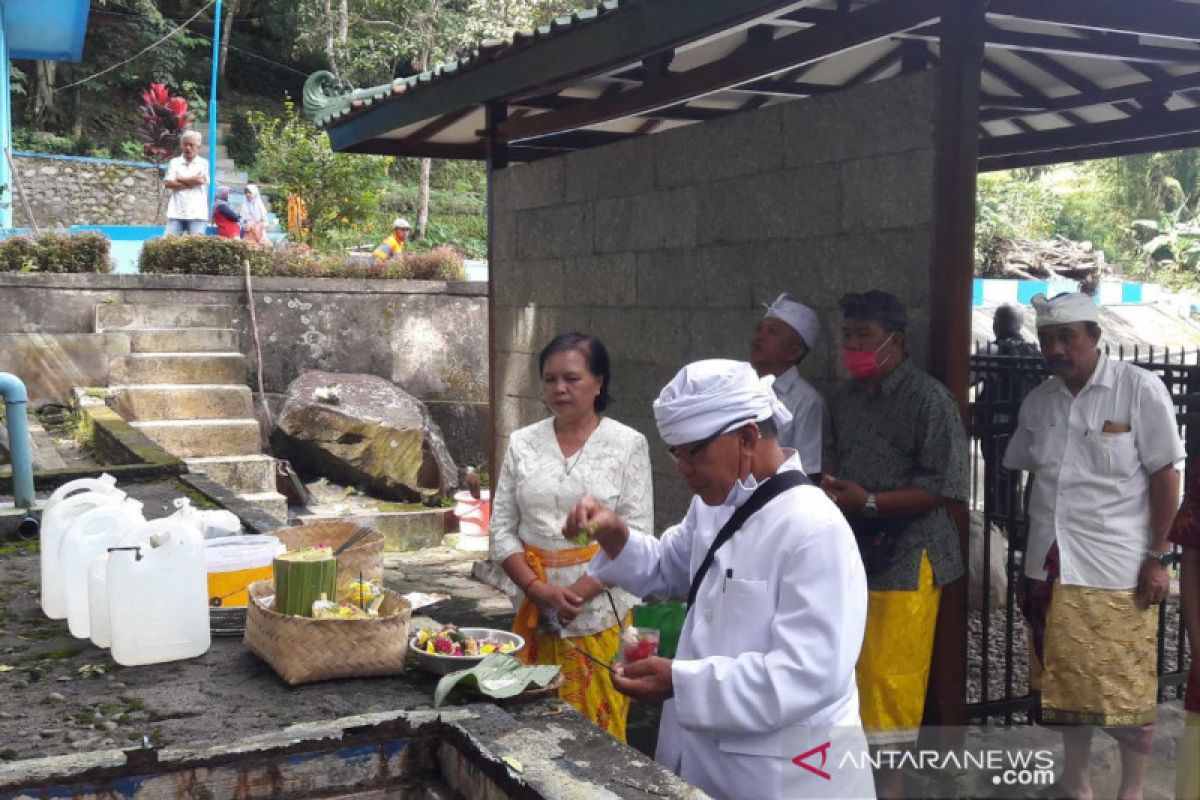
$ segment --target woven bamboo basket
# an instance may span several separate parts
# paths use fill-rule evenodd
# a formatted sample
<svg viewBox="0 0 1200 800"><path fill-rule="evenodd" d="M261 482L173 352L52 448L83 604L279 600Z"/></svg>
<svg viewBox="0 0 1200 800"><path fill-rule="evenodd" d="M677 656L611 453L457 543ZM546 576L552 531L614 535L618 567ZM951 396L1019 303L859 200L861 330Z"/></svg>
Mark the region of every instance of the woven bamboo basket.
<svg viewBox="0 0 1200 800"><path fill-rule="evenodd" d="M266 602L275 593L272 581L260 581L249 586L250 603L247 609L244 643L249 650L269 664L287 684L296 685L330 679L397 675L404 671L412 609L408 601L387 588L378 618L358 620L322 620L276 613Z"/></svg>
<svg viewBox="0 0 1200 800"><path fill-rule="evenodd" d="M337 587L341 590L350 582L359 578L360 574L364 580L382 584L383 578L383 555L385 538L381 532L372 531L337 557L336 576ZM271 535L277 536L289 552L325 543L335 550L358 532L362 526L346 522L321 522L273 531Z"/></svg>

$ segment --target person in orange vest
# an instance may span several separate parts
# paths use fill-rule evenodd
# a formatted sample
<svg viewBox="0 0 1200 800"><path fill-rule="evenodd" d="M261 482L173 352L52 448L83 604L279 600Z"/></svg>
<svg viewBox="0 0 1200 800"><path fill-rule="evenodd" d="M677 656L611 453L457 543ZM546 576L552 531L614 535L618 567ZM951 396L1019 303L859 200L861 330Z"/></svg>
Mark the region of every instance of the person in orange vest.
<svg viewBox="0 0 1200 800"><path fill-rule="evenodd" d="M411 228L409 222L403 218L396 218L393 222L391 234L374 250L373 255L377 262L383 262L402 254Z"/></svg>

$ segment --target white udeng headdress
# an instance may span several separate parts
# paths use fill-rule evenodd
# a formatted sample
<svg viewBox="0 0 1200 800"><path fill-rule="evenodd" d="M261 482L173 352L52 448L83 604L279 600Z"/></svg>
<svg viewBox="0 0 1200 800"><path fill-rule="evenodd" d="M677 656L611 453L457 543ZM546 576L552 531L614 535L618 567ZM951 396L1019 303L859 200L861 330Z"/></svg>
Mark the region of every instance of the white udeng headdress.
<svg viewBox="0 0 1200 800"><path fill-rule="evenodd" d="M777 427L790 422L793 416L778 399L771 387L775 377L759 378L752 366L745 362L721 359L713 359L695 362L682 368L662 390L652 406L661 438L669 445L674 446L702 440L726 428L731 429L751 421L760 422L773 417Z"/></svg>
<svg viewBox="0 0 1200 800"><path fill-rule="evenodd" d="M819 319L815 311L797 300L791 294L783 293L767 309L766 316L778 318L796 331L810 351L814 349L820 332L820 324Z"/></svg>
<svg viewBox="0 0 1200 800"><path fill-rule="evenodd" d="M1031 298L1031 303L1036 313L1036 327L1041 328L1049 325L1066 324L1076 322L1099 322L1098 308L1091 297L1082 293L1065 293L1048 300L1045 294L1039 293Z"/></svg>

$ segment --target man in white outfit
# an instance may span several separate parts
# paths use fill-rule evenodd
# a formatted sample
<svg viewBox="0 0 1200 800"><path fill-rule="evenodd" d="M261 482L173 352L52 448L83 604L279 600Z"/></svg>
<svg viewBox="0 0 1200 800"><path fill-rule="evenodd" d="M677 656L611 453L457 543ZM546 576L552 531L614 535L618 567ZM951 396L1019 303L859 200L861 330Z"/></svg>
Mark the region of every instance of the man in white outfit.
<svg viewBox="0 0 1200 800"><path fill-rule="evenodd" d="M781 447L795 449L800 458L803 470L812 477L822 472L822 452L823 432L830 427L829 415L824 398L799 372L800 365L815 346L820 332L820 323L815 311L785 293L780 295L768 308L750 340L750 362L760 376L772 375L776 377L772 389L792 415L792 421L779 429L778 441Z"/></svg>
<svg viewBox="0 0 1200 800"><path fill-rule="evenodd" d="M180 137L181 155L170 160L164 179L164 186L171 191L167 209L166 235L205 235L209 214L207 190L209 170L209 162L198 155L202 137L197 131L187 130Z"/></svg>
<svg viewBox="0 0 1200 800"><path fill-rule="evenodd" d="M865 572L851 530L836 506L804 477L796 452L780 448L774 434L791 416L749 363L724 360L694 362L679 372L654 403L656 422L681 474L695 494L684 519L659 538L631 531L620 517L590 496L582 499L566 520L565 536L586 532L602 546L588 568L596 578L638 594L689 599L689 610L675 659L652 657L628 665L613 678L614 687L638 700L664 703L656 759L687 780L720 800L788 798L876 797L859 716L855 669L864 633L867 599Z"/></svg>

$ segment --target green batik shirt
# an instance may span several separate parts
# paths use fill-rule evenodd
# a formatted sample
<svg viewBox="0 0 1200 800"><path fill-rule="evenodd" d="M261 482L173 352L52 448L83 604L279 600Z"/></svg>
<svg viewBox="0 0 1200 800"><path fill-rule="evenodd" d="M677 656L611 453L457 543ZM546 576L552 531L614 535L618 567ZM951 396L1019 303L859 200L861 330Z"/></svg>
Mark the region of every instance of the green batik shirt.
<svg viewBox="0 0 1200 800"><path fill-rule="evenodd" d="M838 387L829 403L832 420L832 437L825 443L824 465L836 477L859 484L869 492L881 493L914 486L953 501L967 501L969 494L969 447L956 404L943 384L914 366L908 358L881 382L879 393L872 396L865 385L853 379ZM917 590L922 551L928 553L936 585L944 585L962 576L964 570L957 529L947 509L941 507L915 520L903 533L892 565L868 579L870 590Z"/></svg>

